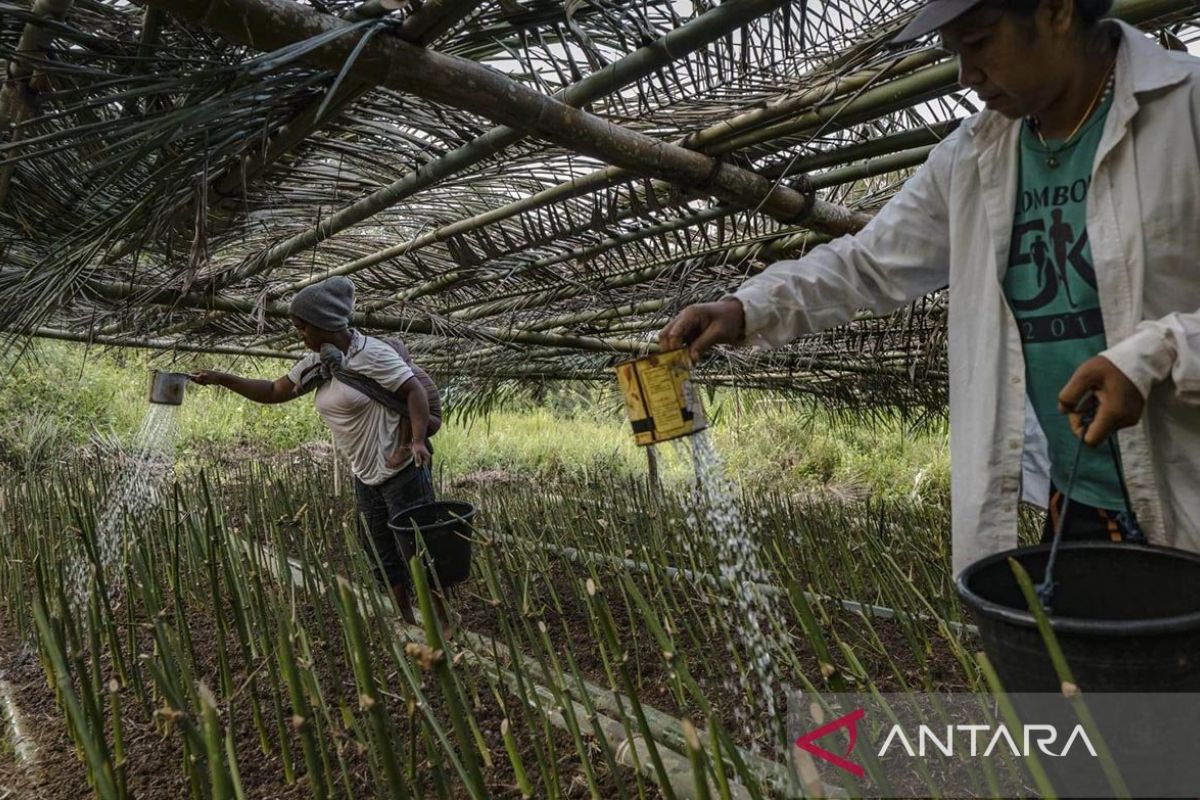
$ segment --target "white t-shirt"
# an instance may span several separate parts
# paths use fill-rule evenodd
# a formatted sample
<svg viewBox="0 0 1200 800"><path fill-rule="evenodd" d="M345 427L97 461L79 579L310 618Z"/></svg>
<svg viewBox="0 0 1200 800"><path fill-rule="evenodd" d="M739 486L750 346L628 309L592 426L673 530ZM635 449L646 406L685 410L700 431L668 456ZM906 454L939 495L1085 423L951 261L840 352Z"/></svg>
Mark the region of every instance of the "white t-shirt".
<svg viewBox="0 0 1200 800"><path fill-rule="evenodd" d="M349 458L353 474L366 485L378 485L409 465L411 458L395 468L387 467L386 458L397 446L400 415L364 394L334 378L318 388L315 394L315 408L331 430L336 444ZM413 372L388 344L372 337L365 336L356 330L351 330L351 342L343 362L346 369L372 379L389 391L395 391L413 376ZM320 361L318 353L310 353L296 363L287 375L290 381L299 387L303 373Z"/></svg>

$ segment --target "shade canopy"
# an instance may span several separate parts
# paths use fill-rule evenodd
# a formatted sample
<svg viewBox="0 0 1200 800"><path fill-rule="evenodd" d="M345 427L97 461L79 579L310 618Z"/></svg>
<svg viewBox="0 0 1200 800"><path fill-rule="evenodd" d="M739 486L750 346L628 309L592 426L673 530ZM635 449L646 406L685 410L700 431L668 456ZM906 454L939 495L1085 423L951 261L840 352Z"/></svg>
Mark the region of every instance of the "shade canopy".
<svg viewBox="0 0 1200 800"><path fill-rule="evenodd" d="M5 3L0 52L10 78L0 95L0 327L13 337L44 336L184 351L297 355L299 345L285 313L294 292L330 274L348 275L357 284L357 324L371 332L400 331L422 365L483 387L513 381L608 377L611 364L651 348L658 328L684 304L718 297L755 271L861 226L959 120L976 111L973 98L955 87L955 66L936 50L886 47L920 3L663 0L208 0L13 0ZM721 353L701 368L706 381L802 391L834 403L936 408L945 403L945 298L934 295L894 315L871 316L777 351ZM1124 0L1115 12L1179 47L1198 38L1193 0Z"/></svg>

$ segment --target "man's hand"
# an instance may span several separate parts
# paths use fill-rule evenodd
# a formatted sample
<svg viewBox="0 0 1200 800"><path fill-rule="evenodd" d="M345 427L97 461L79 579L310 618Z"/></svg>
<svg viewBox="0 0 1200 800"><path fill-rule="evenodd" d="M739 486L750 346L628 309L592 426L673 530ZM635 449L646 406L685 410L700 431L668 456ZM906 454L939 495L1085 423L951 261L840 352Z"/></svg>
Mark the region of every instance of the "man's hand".
<svg viewBox="0 0 1200 800"><path fill-rule="evenodd" d="M744 310L739 300L727 299L716 302L697 304L686 307L660 332L659 341L663 350L672 350L690 344L689 352L693 362L698 361L703 352L716 344L736 342L742 338L745 325Z"/></svg>
<svg viewBox="0 0 1200 800"><path fill-rule="evenodd" d="M427 448L426 443L422 440L413 443L410 447L414 464L419 468L427 467L431 462L431 454Z"/></svg>
<svg viewBox="0 0 1200 800"><path fill-rule="evenodd" d="M227 377L226 373L215 371L202 369L190 374L192 382L202 385L223 385L223 381Z"/></svg>
<svg viewBox="0 0 1200 800"><path fill-rule="evenodd" d="M1084 440L1087 445L1094 446L1103 442L1116 430L1136 424L1140 419L1144 409L1145 401L1137 387L1113 363L1103 356L1096 356L1081 364L1059 394L1059 412L1069 414L1072 431L1078 437L1081 430L1081 414L1075 412L1075 408L1089 391L1093 392L1098 402L1094 420L1089 426Z"/></svg>

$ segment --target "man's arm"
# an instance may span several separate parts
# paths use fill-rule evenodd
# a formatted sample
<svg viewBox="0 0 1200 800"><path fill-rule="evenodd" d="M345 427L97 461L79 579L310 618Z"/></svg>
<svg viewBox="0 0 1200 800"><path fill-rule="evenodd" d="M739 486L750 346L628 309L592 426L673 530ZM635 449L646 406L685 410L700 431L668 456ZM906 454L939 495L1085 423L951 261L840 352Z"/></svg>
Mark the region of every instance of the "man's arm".
<svg viewBox="0 0 1200 800"><path fill-rule="evenodd" d="M1136 325L1131 335L1085 362L1078 368L1059 395L1060 412L1069 414L1072 428L1077 436L1081 431L1081 415L1074 410L1090 391L1097 401L1094 418L1084 441L1090 445L1100 444L1114 431L1137 424L1142 416L1153 385L1171 379L1174 399L1189 405L1200 405L1200 310L1185 310L1168 314L1158 319L1143 321ZM1190 127L1196 149L1200 149L1200 83L1193 79L1188 89L1192 96L1193 120L1178 123Z"/></svg>
<svg viewBox="0 0 1200 800"><path fill-rule="evenodd" d="M1172 313L1160 319L1141 322L1128 338L1113 345L1078 368L1059 396L1060 411L1070 414L1072 427L1077 436L1081 430L1080 414L1073 410L1088 392L1093 392L1098 402L1094 420L1088 429L1085 440L1088 445L1100 444L1114 431L1134 425L1140 420L1150 391L1154 384L1171 379L1175 395L1181 402L1200 406L1200 311L1189 313Z"/></svg>
<svg viewBox="0 0 1200 800"><path fill-rule="evenodd" d="M751 342L780 346L801 335L848 323L857 311L866 307L882 314L948 285L950 252L949 189L958 142L954 134L931 152L927 162L860 232L818 247L800 259L779 261L743 283L736 293L717 302L686 307L660 334L660 343L668 350L691 343L694 359L711 344Z"/></svg>
<svg viewBox="0 0 1200 800"><path fill-rule="evenodd" d="M400 385L397 391L407 404L408 416L411 426L411 456L419 468L430 463L430 454L425 443L430 420L428 398L420 380L414 375Z"/></svg>
<svg viewBox="0 0 1200 800"><path fill-rule="evenodd" d="M252 379L217 371L201 370L194 374L193 381L201 385L217 385L222 386L254 402L265 404L275 404L289 401L295 398L295 386L287 375L272 381L261 379Z"/></svg>

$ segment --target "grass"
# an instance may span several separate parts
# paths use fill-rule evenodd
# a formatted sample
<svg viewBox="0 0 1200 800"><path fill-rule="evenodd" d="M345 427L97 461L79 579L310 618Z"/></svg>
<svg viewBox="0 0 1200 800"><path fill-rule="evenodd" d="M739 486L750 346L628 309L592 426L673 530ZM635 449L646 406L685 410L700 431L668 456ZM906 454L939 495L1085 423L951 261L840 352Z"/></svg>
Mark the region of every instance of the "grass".
<svg viewBox="0 0 1200 800"><path fill-rule="evenodd" d="M846 499L906 499L944 502L948 496L949 460L947 427L940 419L917 426L886 413L867 419L830 414L788 398L721 390L708 400L712 435L734 478L746 488ZM288 371L288 363L224 357L182 358L175 363L140 352L109 352L74 344L41 342L0 384L0 462L30 468L70 459L72 451L90 444L111 445L130 441L145 412L149 368L184 370L210 367L273 380ZM543 392L467 422L452 417L435 439L439 471L444 478L496 475L545 482L645 475L646 453L634 445L615 392L615 385L566 386ZM215 456L247 455L253 457L331 440L309 397L278 406L260 406L222 389L190 385L180 415L180 453L184 466L201 464ZM682 486L691 480L691 469L669 445L658 447L661 476L667 485Z"/></svg>
<svg viewBox="0 0 1200 800"><path fill-rule="evenodd" d="M35 342L22 360L0 380L0 460L18 466L39 466L68 457L70 450L92 443L129 442L146 412L150 368L185 371L205 367L239 370L248 376L275 379L288 369L277 361L243 359L218 362L211 359L189 359L175 364L165 359L152 360L142 351L115 353L68 343ZM314 440L328 440L328 433L308 400L276 407L260 406L230 393L189 384L179 418L181 447L184 452L213 447L253 443L269 450L289 449Z"/></svg>
<svg viewBox="0 0 1200 800"><path fill-rule="evenodd" d="M738 415L727 414L710 430L732 476L745 487L851 499L945 499L948 495L949 461L948 440L944 426L938 423L912 432L903 421L889 416L860 425L819 412L798 413L795 409L764 401ZM647 471L645 451L633 444L626 421L614 415L602 419L558 415L547 409L500 411L469 427L450 425L436 439L445 475L468 475L496 470L512 472L514 477L552 481L567 477L584 480L603 472L635 477ZM668 485L681 486L692 480L692 468L670 444L657 447L662 478Z"/></svg>

